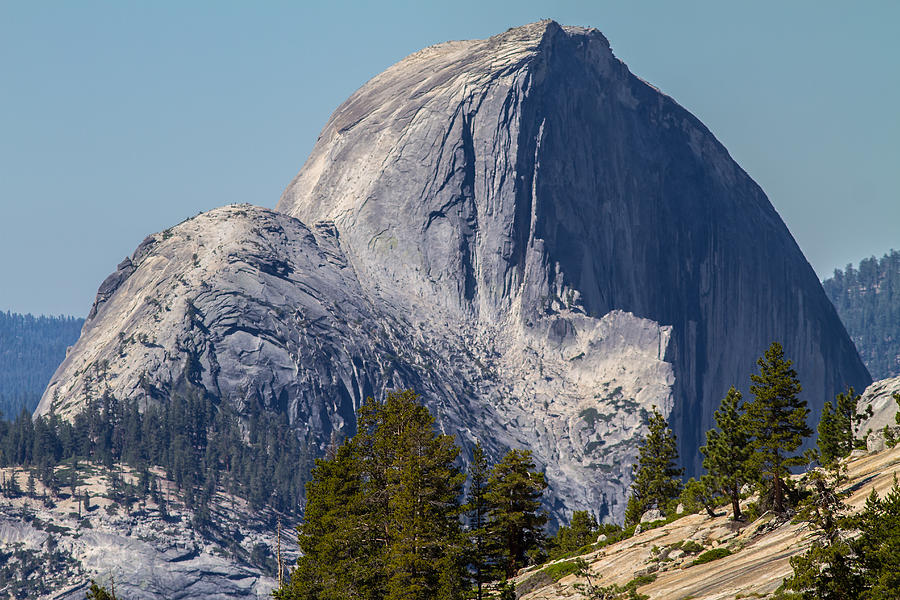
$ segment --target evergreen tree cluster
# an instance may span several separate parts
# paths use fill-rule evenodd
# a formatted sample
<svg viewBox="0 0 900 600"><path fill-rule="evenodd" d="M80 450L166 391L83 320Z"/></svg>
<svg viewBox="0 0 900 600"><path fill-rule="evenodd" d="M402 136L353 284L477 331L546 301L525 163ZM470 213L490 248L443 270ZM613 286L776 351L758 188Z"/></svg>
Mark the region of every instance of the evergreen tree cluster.
<svg viewBox="0 0 900 600"><path fill-rule="evenodd" d="M828 465L841 458L849 456L856 444L854 429L864 418L872 416L872 409L869 405L867 413L859 413L857 406L861 396L856 393L852 386L847 391L836 396L834 405L830 402L826 402L817 428L819 457L822 464Z"/></svg>
<svg viewBox="0 0 900 600"><path fill-rule="evenodd" d="M30 413L34 410L53 373L65 357L66 348L78 339L84 320L63 316L55 317L24 315L0 311L0 414L13 418L24 406Z"/></svg>
<svg viewBox="0 0 900 600"><path fill-rule="evenodd" d="M457 467L459 451L452 437L435 432L434 420L412 390L389 394L382 403L369 398L360 409L357 434L331 450L326 458L317 460L309 483L303 520L297 529L301 554L288 582L274 593L279 600L398 599L452 599L473 595L481 599L485 582L501 577L509 577L529 561L541 556L546 515L540 510L540 497L547 485L542 474L536 471L529 451L512 450L498 463L490 467L480 446L474 449L469 493L463 503L464 473Z"/></svg>
<svg viewBox="0 0 900 600"><path fill-rule="evenodd" d="M776 513L786 512L786 498L785 480L791 467L809 463L810 457L806 454L796 454L805 439L813 433L807 424L809 409L799 394L802 389L796 372L779 343L773 342L757 362L759 373L751 375L753 401L743 403L741 393L732 386L714 416L717 427L707 432L706 444L699 449L704 456L703 465L707 472L699 481L691 480L683 490L680 478L682 471L676 467L678 458L675 438L662 415L655 408L649 419L648 432L640 446L638 460L633 469L635 475L626 512L626 524L638 522L645 511L653 507L669 514L677 502L703 505L709 514L714 514L712 507L721 497L731 502L734 519L740 519L740 491L745 483L757 482L764 491L764 504L769 504Z"/></svg>
<svg viewBox="0 0 900 600"><path fill-rule="evenodd" d="M255 411L245 419L224 403L217 405L199 393L189 392L164 404L148 406L142 413L134 402L121 402L107 395L92 402L70 422L55 416L33 418L24 408L14 422L0 421L0 466L18 466L35 469L50 490L62 487L52 467L80 460L112 466L118 463L130 465L141 473L142 493L149 496L153 489L149 466L159 466L165 470L167 478L176 484L186 505L197 510L201 521L217 488L247 499L254 508L269 506L285 513L297 513L300 506L308 461L306 449L298 440L284 416Z"/></svg>
<svg viewBox="0 0 900 600"><path fill-rule="evenodd" d="M780 595L785 598L808 600L896 600L900 595L900 487L895 477L893 486L882 499L873 489L862 511L857 514L848 514L848 507L843 501L849 492L839 492L838 488L845 480L837 464L828 470L811 472L812 494L800 513L818 535L807 552L791 559L793 575L785 579L783 587L794 592Z"/></svg>
<svg viewBox="0 0 900 600"><path fill-rule="evenodd" d="M856 269L850 264L843 270L835 270L833 277L823 282L823 286L857 348L862 359L873 378L877 380L900 375L900 252L893 250L879 259L873 257L862 260Z"/></svg>

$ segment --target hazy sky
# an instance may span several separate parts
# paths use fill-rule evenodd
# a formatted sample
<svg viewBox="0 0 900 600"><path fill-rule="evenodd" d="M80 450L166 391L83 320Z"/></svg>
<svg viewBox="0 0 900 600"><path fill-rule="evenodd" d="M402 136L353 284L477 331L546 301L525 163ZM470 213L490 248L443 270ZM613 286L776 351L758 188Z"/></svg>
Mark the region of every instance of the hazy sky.
<svg viewBox="0 0 900 600"><path fill-rule="evenodd" d="M86 315L100 281L146 236L202 211L236 201L274 207L281 192L301 166L332 110L369 78L421 47L450 39L482 38L547 16L565 24L598 27L634 73L651 82L699 117L764 189L821 277L837 267L900 245L900 2L756 1L562 1L344 2L319 0L315 2L49 2L0 0L0 311Z"/></svg>

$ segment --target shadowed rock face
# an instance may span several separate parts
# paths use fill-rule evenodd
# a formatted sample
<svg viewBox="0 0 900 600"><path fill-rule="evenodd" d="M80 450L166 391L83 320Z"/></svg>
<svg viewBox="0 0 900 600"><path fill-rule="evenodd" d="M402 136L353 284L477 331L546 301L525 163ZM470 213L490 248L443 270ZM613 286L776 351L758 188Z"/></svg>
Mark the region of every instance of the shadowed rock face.
<svg viewBox="0 0 900 600"><path fill-rule="evenodd" d="M554 331L566 331L564 309L599 318L613 310L622 310L673 328L665 359L675 367L673 422L687 466L698 467L697 447L720 399L732 384L747 390L755 360L773 340L781 341L795 364L816 419L823 402L847 385L864 386L871 380L809 265L769 200L702 123L668 97L630 73L598 31L567 27L545 20L485 40L442 44L416 53L368 82L335 112L302 170L286 191L277 208L306 221L332 219L341 235L341 244L357 268L386 287L415 293L467 319L531 332L551 320Z"/></svg>
<svg viewBox="0 0 900 600"><path fill-rule="evenodd" d="M824 401L848 384L864 389L870 378L808 263L763 193L700 122L659 91L629 73L597 30L563 27L548 21L517 28L487 40L445 43L413 54L366 84L334 112L304 167L273 211L244 206L215 210L148 239L102 287L81 338L52 380L37 412L71 413L100 388L143 401L164 401L186 380L244 409L251 401L286 413L312 447L323 449L335 430L351 433L360 399L392 388L411 387L422 393L442 428L467 448L478 438L496 458L509 446L531 448L552 485L554 517L585 508L620 519L639 433L653 404L669 415L690 473L698 468L697 448L720 399L732 384L746 388L755 360L773 340L780 340L794 361L816 419Z"/></svg>

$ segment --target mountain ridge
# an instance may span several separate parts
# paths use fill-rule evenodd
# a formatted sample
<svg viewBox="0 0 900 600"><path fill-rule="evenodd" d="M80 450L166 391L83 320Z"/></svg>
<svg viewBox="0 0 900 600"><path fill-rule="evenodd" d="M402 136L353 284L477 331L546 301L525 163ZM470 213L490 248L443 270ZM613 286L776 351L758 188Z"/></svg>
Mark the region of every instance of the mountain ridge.
<svg viewBox="0 0 900 600"><path fill-rule="evenodd" d="M815 420L823 402L850 383L862 390L870 379L811 268L765 195L697 118L628 71L596 29L569 28L545 20L483 40L442 44L411 55L366 83L333 114L306 163L273 211L244 205L218 208L147 239L102 286L84 333L47 388L37 413L66 415L103 390L123 399L163 403L190 386L246 412L254 407L284 413L307 444L320 451L355 428L355 412L364 397L410 386L421 393L441 430L456 435L465 456L479 440L494 459L509 447L530 447L554 490L548 507L559 522L573 509L587 509L606 519L621 518L638 440L653 405L670 417L688 471L699 470L697 446L721 397L731 385L746 386L756 357L778 337L796 363Z"/></svg>

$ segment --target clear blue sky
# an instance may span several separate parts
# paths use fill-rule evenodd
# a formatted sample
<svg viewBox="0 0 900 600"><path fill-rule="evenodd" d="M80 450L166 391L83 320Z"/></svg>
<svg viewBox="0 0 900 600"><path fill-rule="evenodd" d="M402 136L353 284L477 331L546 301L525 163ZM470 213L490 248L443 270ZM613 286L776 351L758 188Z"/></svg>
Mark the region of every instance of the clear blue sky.
<svg viewBox="0 0 900 600"><path fill-rule="evenodd" d="M144 237L202 211L236 201L274 207L283 189L301 166L332 109L368 79L411 52L446 39L481 38L546 16L566 24L598 27L633 72L662 89L705 122L769 196L820 276L828 276L834 268L900 245L900 2L757 1L587 1L318 2L49 2L0 0L0 311L85 315L99 283Z"/></svg>

